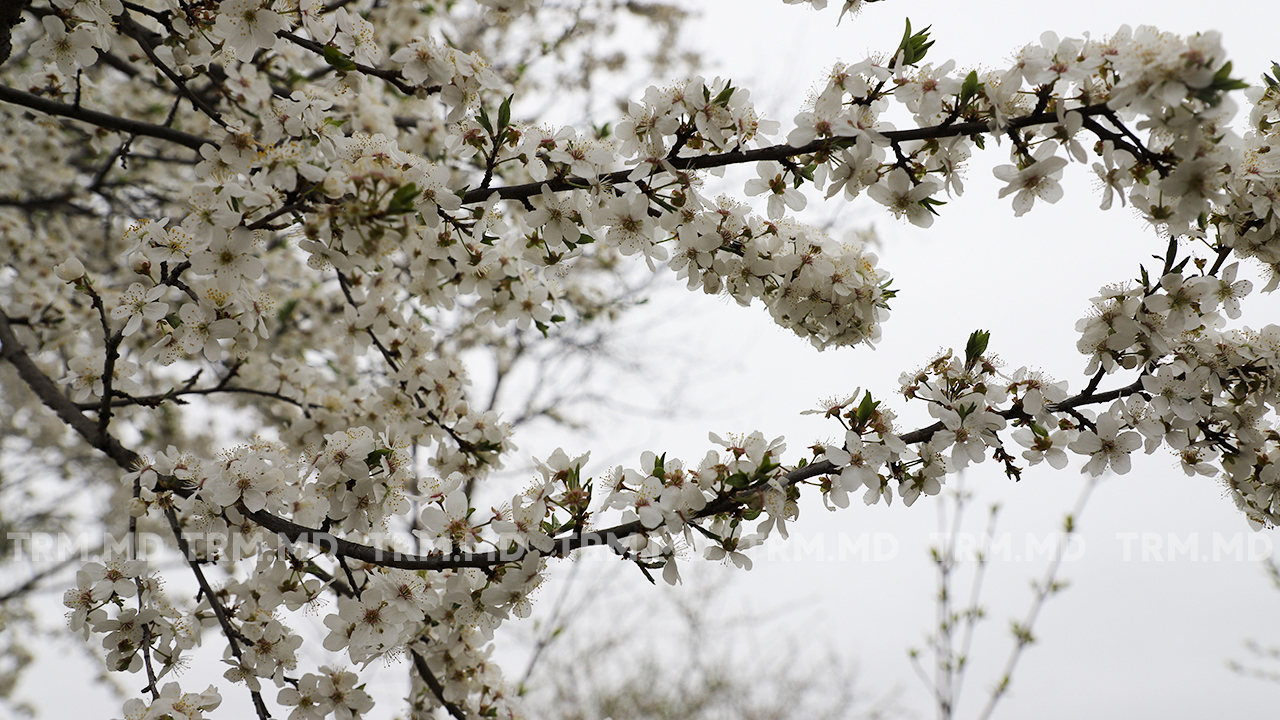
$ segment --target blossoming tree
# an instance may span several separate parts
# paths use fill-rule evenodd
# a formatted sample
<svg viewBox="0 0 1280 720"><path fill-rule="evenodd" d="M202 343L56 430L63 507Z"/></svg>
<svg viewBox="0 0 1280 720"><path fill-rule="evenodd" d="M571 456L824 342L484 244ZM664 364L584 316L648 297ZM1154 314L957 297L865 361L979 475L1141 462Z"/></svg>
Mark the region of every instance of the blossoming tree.
<svg viewBox="0 0 1280 720"><path fill-rule="evenodd" d="M977 72L927 60L930 38L910 28L882 57L836 66L784 136L731 81L694 77L646 89L608 126L554 127L518 115L539 92L531 61L575 42L584 12L636 12L633 2L574 2L560 36L534 31L558 11L537 0L387 2L30 0L4 10L0 223L7 262L0 276L0 355L5 359L3 409L29 452L50 450L84 475L101 459L117 466L102 483L125 498L108 512L129 530L162 529L182 557L189 594L130 542L81 569L65 598L72 628L106 647L109 669L146 678L123 710L129 718L206 717L227 689L182 687L174 677L204 633L222 635L227 678L250 696L259 717L357 717L372 707L360 677L373 660L400 657L413 673L412 712L505 717L519 710L488 654L495 627L525 613L549 565L578 553L612 553L656 579L678 582L680 552L750 566L744 551L798 520L798 498L816 493L833 509L937 494L948 475L990 457L1014 478L1026 465L1083 459L1085 473L1126 472L1135 451L1174 451L1186 471L1224 484L1249 523L1271 526L1279 517L1280 328L1228 329L1252 283L1236 277L1242 261L1259 265L1272 291L1279 283L1280 83L1272 76L1252 90L1245 136L1230 129L1238 81L1214 33L1180 38L1143 26L1098 41L1041 36L1004 69ZM1160 264L1101 290L1076 330L1090 366L1076 387L992 362L986 332L902 378L902 401L926 406L935 423L901 428L889 402L862 392L820 410L844 440L789 453L781 438L712 436L706 456L681 460L656 452L593 479L563 450L537 461L538 475L497 507L476 507L476 490L513 455L512 424L469 390L468 350L549 341L608 316L622 293L620 266L675 273L693 291L729 295L821 348L876 343L896 291L868 248L795 221L809 184L833 203L865 193L900 218L924 228L963 192L961 169L973 152L999 145L1010 161L995 170L1016 215L1061 198L1064 166L1088 163L1104 184L1103 210L1118 202L1139 209L1160 239ZM738 197L707 197L703 176L734 164L755 168L741 194L762 198L763 216ZM306 623L343 662L313 666L298 628Z"/></svg>

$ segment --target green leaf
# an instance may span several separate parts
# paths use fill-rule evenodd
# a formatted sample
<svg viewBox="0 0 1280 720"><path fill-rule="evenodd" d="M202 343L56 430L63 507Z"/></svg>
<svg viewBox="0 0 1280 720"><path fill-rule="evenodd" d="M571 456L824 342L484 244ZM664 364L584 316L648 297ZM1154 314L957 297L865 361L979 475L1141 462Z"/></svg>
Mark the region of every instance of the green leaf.
<svg viewBox="0 0 1280 720"><path fill-rule="evenodd" d="M654 465L651 474L655 477L665 480L665 460L666 454L664 454L655 458Z"/></svg>
<svg viewBox="0 0 1280 720"><path fill-rule="evenodd" d="M387 211L390 214L406 214L416 211L415 202L422 191L413 183L409 183L398 188L389 203Z"/></svg>
<svg viewBox="0 0 1280 720"><path fill-rule="evenodd" d="M500 106L499 110L498 125L498 131L500 132L510 125L510 115L511 117L510 105L513 95L509 95L504 100Z"/></svg>
<svg viewBox="0 0 1280 720"><path fill-rule="evenodd" d="M755 479L762 480L773 470L781 466L778 463L774 461L770 455L766 454L761 464L757 469L754 474Z"/></svg>
<svg viewBox="0 0 1280 720"><path fill-rule="evenodd" d="M277 321L280 325L284 325L289 321L299 304L299 300L295 298L287 301L277 310L276 317ZM173 325L172 321L170 324Z"/></svg>
<svg viewBox="0 0 1280 720"><path fill-rule="evenodd" d="M345 54L334 45L324 45L322 52L323 58L327 64L341 72L349 72L356 69L356 65L349 56Z"/></svg>
<svg viewBox="0 0 1280 720"><path fill-rule="evenodd" d="M928 50L934 43L928 36L929 26L914 35L911 31L911 25L908 17L903 37L895 54L895 61L900 55L905 66L912 66L922 61Z"/></svg>
<svg viewBox="0 0 1280 720"><path fill-rule="evenodd" d="M1262 78L1267 87L1273 91L1280 91L1280 64L1273 62L1271 68L1271 75L1264 73Z"/></svg>
<svg viewBox="0 0 1280 720"><path fill-rule="evenodd" d="M369 453L365 460L367 467L371 470L378 468L381 463L381 459L392 454L392 450L383 448L375 450Z"/></svg>
<svg viewBox="0 0 1280 720"><path fill-rule="evenodd" d="M983 88L983 84L979 80L976 71L970 71L966 77L962 85L960 96L959 106L962 108L968 104Z"/></svg>
<svg viewBox="0 0 1280 720"><path fill-rule="evenodd" d="M972 368L987 349L990 336L988 331L977 330L972 333L966 345L966 368Z"/></svg>
<svg viewBox="0 0 1280 720"><path fill-rule="evenodd" d="M718 94L713 102L713 104L720 106L725 106L735 90L731 83L727 83L725 88Z"/></svg>
<svg viewBox="0 0 1280 720"><path fill-rule="evenodd" d="M1229 60L1217 71L1209 85L1196 91L1193 96L1211 106L1217 106L1221 101L1222 93L1233 90L1246 89L1249 85L1239 79L1230 77L1232 64Z"/></svg>
<svg viewBox="0 0 1280 720"><path fill-rule="evenodd" d="M1220 91L1224 91L1244 89L1248 88L1249 84L1238 78L1231 78L1232 63L1228 61L1216 72L1210 87Z"/></svg>
<svg viewBox="0 0 1280 720"><path fill-rule="evenodd" d="M478 121L481 126L491 137L495 134L490 120L485 109L480 107L477 118Z"/></svg>
<svg viewBox="0 0 1280 720"><path fill-rule="evenodd" d="M870 418L880 403L879 401L873 401L871 393L867 390L857 410L857 418L860 424L865 424Z"/></svg>

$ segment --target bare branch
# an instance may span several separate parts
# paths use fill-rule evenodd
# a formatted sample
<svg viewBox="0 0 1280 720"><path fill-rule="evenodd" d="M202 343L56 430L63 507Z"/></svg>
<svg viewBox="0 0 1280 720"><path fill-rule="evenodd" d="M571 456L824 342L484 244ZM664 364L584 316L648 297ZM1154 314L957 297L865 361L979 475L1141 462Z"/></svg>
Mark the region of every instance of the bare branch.
<svg viewBox="0 0 1280 720"><path fill-rule="evenodd" d="M205 144L214 144L212 140L161 125L152 124L86 109L78 106L55 101L0 84L0 101L22 106L51 115L74 119L107 129L141 136L152 137L185 146L197 151Z"/></svg>

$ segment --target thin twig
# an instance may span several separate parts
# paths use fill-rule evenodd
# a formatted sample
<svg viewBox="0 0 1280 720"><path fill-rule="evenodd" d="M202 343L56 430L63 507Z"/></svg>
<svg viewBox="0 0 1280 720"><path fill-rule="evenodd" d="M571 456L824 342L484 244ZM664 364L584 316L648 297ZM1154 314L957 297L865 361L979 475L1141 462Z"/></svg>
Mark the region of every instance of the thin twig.
<svg viewBox="0 0 1280 720"><path fill-rule="evenodd" d="M439 681L431 671L424 658L415 650L410 649L416 671L424 682L451 716L458 720L466 720L466 713L454 703L445 699L443 688Z"/></svg>
<svg viewBox="0 0 1280 720"><path fill-rule="evenodd" d="M244 639L243 635L232 625L228 612L209 584L198 561L193 554L185 537L175 511L171 505L166 505L164 511L177 542L179 549L194 574L203 595L208 601L221 627L233 654L237 660L243 659L238 639ZM249 688L254 706L260 720L270 720L271 716L267 709L259 691Z"/></svg>

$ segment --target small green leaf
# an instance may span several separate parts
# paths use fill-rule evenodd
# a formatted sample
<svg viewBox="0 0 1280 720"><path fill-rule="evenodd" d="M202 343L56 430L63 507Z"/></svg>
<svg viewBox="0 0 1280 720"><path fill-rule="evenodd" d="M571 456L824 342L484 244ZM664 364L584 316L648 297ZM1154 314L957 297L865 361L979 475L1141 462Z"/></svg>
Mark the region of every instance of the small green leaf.
<svg viewBox="0 0 1280 720"><path fill-rule="evenodd" d="M383 448L375 450L369 453L365 460L367 467L371 470L378 468L381 463L381 459L392 454L392 450Z"/></svg>
<svg viewBox="0 0 1280 720"><path fill-rule="evenodd" d="M713 102L713 104L720 106L725 106L735 90L731 83L728 83L724 89L718 94Z"/></svg>
<svg viewBox="0 0 1280 720"><path fill-rule="evenodd" d="M324 45L322 52L323 58L327 64L341 72L349 72L356 69L356 65L350 58L334 45Z"/></svg>
<svg viewBox="0 0 1280 720"><path fill-rule="evenodd" d="M298 299L294 298L287 301L277 310L276 317L278 323L282 325L286 324L291 318L299 303ZM173 325L172 321L170 324Z"/></svg>
<svg viewBox="0 0 1280 720"><path fill-rule="evenodd" d="M390 214L407 214L415 211L415 202L421 191L414 183L409 183L397 189L389 203L387 211Z"/></svg>
<svg viewBox="0 0 1280 720"><path fill-rule="evenodd" d="M1273 62L1271 68L1271 76L1264 73L1262 77L1264 82L1270 90L1276 91L1280 91L1280 64Z"/></svg>
<svg viewBox="0 0 1280 720"><path fill-rule="evenodd" d="M1193 96L1211 106L1217 106L1221 101L1221 96L1223 92L1249 88L1248 84L1239 79L1230 77L1232 63L1228 61L1217 71L1209 85L1196 91Z"/></svg>
<svg viewBox="0 0 1280 720"><path fill-rule="evenodd" d="M912 34L910 20L907 18L904 34L897 51L895 53L895 61L900 54L904 65L913 66L923 60L928 50L934 43L928 36L931 25L917 33Z"/></svg>
<svg viewBox="0 0 1280 720"><path fill-rule="evenodd" d="M860 424L865 424L870 418L880 403L879 401L873 401L871 393L867 390L857 410L857 418Z"/></svg>
<svg viewBox="0 0 1280 720"><path fill-rule="evenodd" d="M1232 63L1228 61L1216 72L1210 87L1220 91L1225 91L1242 89L1246 89L1250 86L1241 79L1231 78Z"/></svg>
<svg viewBox="0 0 1280 720"><path fill-rule="evenodd" d="M988 331L977 330L972 333L966 345L966 368L972 368L987 349L990 336Z"/></svg>
<svg viewBox="0 0 1280 720"><path fill-rule="evenodd" d="M983 84L979 80L976 71L970 71L965 79L961 89L959 106L962 107L966 106L983 88Z"/></svg>
<svg viewBox="0 0 1280 720"><path fill-rule="evenodd" d="M510 105L513 95L509 95L504 100L499 108L498 127L499 132L505 129L510 123L510 115L511 117Z"/></svg>

